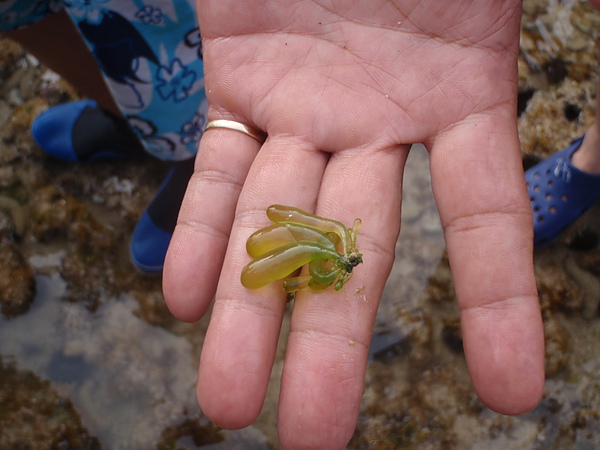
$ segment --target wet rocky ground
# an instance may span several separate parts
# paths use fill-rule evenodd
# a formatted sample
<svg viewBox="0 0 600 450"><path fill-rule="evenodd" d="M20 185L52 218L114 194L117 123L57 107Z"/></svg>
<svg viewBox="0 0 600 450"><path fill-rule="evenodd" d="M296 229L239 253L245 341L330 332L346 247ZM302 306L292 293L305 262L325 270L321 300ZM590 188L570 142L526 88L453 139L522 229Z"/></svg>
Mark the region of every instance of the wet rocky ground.
<svg viewBox="0 0 600 450"><path fill-rule="evenodd" d="M0 42L0 448L143 448L276 449L276 398L285 344L281 343L265 408L255 426L235 433L218 429L204 418L195 401L196 368L207 320L191 325L173 320L163 303L159 277L137 273L128 259L128 244L134 225L168 170L165 164L150 160L71 165L48 158L36 147L28 131L32 118L50 106L80 97L67 85L8 40ZM600 222L600 205L596 205L550 246L534 254L546 335L546 387L543 401L534 411L519 417L500 416L483 407L473 392L464 359L457 308L439 221L429 188L427 152L415 147L406 173L403 227L396 251L396 262L378 314L361 413L350 449L443 448L600 448ZM593 121L599 53L600 14L583 1L525 0L519 69L519 128L525 168L532 165L583 133Z"/></svg>

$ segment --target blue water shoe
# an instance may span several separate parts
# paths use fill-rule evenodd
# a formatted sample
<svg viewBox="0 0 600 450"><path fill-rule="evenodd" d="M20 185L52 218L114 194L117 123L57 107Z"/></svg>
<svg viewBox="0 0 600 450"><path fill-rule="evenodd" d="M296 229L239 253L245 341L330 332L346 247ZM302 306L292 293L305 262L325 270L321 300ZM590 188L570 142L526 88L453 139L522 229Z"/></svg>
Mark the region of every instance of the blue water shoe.
<svg viewBox="0 0 600 450"><path fill-rule="evenodd" d="M588 209L600 200L600 175L594 175L586 173L574 167L571 161L572 154L581 146L583 136L573 142L568 146L526 171L525 175L534 218L534 242L535 248L541 248L547 245L570 225L574 222Z"/></svg>
<svg viewBox="0 0 600 450"><path fill-rule="evenodd" d="M133 263L144 272L158 272L162 271L167 250L176 224L177 218L187 185L193 171L194 158L176 163L169 172L165 180L160 187L156 195L136 225L131 241L130 252Z"/></svg>
<svg viewBox="0 0 600 450"><path fill-rule="evenodd" d="M39 115L32 123L31 132L36 142L44 152L64 161L77 162L85 162L103 159L141 157L147 156L142 145L125 120L117 117L102 109L94 100L84 100L59 105L48 109Z"/></svg>

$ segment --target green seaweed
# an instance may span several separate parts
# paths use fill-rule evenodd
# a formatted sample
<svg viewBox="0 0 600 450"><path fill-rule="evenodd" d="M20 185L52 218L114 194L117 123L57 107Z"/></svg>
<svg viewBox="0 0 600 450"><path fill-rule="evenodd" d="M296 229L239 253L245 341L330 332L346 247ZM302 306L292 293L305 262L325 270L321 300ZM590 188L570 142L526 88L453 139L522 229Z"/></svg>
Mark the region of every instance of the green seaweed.
<svg viewBox="0 0 600 450"><path fill-rule="evenodd" d="M248 252L254 259L242 270L241 281L244 286L251 289L259 288L277 280L288 277L304 265L309 264L308 273L288 278L283 283L284 290L289 294L305 288L309 288L319 291L333 285L336 290L341 290L345 283L350 279L353 269L362 262L362 254L356 249L356 241L361 222L359 218L354 221L353 227L349 229L338 221L317 216L291 206L273 205L267 209L267 216L274 224L257 231L248 238L246 246Z"/></svg>

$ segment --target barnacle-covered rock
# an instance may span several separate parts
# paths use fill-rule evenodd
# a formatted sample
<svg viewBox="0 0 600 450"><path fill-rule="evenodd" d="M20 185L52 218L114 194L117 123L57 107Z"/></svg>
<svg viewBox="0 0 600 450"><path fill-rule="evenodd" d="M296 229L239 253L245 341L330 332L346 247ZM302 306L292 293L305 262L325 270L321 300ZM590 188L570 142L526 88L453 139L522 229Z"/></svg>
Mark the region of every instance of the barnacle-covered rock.
<svg viewBox="0 0 600 450"><path fill-rule="evenodd" d="M96 219L88 207L71 196L58 186L48 186L37 191L31 200L32 232L37 239L43 241L59 237L66 238L75 242L83 249L88 251L85 256L88 261L96 258L114 244L115 233Z"/></svg>

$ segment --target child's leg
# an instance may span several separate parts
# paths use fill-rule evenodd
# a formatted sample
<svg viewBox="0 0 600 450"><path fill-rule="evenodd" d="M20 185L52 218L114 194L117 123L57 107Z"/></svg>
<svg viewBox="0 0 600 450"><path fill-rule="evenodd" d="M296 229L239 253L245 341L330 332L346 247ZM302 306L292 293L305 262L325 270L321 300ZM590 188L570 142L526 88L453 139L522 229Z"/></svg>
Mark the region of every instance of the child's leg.
<svg viewBox="0 0 600 450"><path fill-rule="evenodd" d="M205 123L207 105L205 99L200 34L193 0L155 0L151 7L132 0L110 0L101 2L73 0L67 9L100 66L107 83L122 113L138 136L148 152L163 160L185 160L195 155Z"/></svg>

